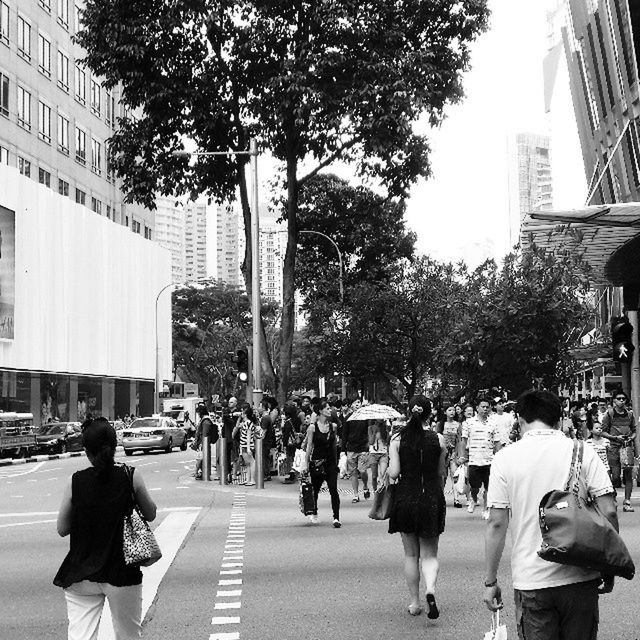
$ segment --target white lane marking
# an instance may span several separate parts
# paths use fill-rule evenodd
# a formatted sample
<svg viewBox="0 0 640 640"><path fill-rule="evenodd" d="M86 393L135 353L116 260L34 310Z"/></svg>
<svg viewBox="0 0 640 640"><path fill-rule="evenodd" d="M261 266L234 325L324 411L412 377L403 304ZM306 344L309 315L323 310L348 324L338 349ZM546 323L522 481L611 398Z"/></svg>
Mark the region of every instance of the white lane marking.
<svg viewBox="0 0 640 640"><path fill-rule="evenodd" d="M27 482L38 482L38 480L36 479L31 479L27 480Z"/></svg>
<svg viewBox="0 0 640 640"><path fill-rule="evenodd" d="M26 526L38 524L51 523L56 522L55 518L48 520L42 520L26 522L22 522L5 524L0 525L0 528L5 528L22 526Z"/></svg>
<svg viewBox="0 0 640 640"><path fill-rule="evenodd" d="M240 623L240 616L227 616L223 617L221 616L219 617L213 617L211 624L213 625L236 624Z"/></svg>
<svg viewBox="0 0 640 640"><path fill-rule="evenodd" d="M56 477L52 477L54 478L49 478L49 481L56 481L59 479Z"/></svg>
<svg viewBox="0 0 640 640"><path fill-rule="evenodd" d="M12 498L24 498L24 495L11 495L13 496L9 496Z"/></svg>
<svg viewBox="0 0 640 640"><path fill-rule="evenodd" d="M240 636L238 632L233 632L231 633L214 633L209 636L209 640L239 640Z"/></svg>
<svg viewBox="0 0 640 640"><path fill-rule="evenodd" d="M176 487L176 489L189 489L189 487L185 486L180 486Z"/></svg>
<svg viewBox="0 0 640 640"><path fill-rule="evenodd" d="M222 579L218 581L218 585L221 586L242 585L242 579Z"/></svg>
<svg viewBox="0 0 640 640"><path fill-rule="evenodd" d="M173 561L183 541L199 514L200 508L191 510L174 513L169 513L159 525L155 528L154 533L163 554L162 558L156 563L150 567L143 569L144 575L142 586L142 615L143 619L154 599L162 579ZM106 600L99 628L98 640L113 640L115 636L110 612Z"/></svg>
<svg viewBox="0 0 640 640"><path fill-rule="evenodd" d="M221 566L224 568L228 568L241 567L243 566L243 562L223 562Z"/></svg>
<svg viewBox="0 0 640 640"><path fill-rule="evenodd" d="M41 461L30 468L24 469L26 470L4 475L0 475L0 479L13 478L34 473L44 465L46 461Z"/></svg>
<svg viewBox="0 0 640 640"><path fill-rule="evenodd" d="M240 569L233 569L229 570L222 570L220 571L220 575L235 575L242 574L242 570Z"/></svg>
<svg viewBox="0 0 640 640"><path fill-rule="evenodd" d="M153 491L158 491L163 490L159 487L154 487L156 488L151 488L148 490Z"/></svg>
<svg viewBox="0 0 640 640"><path fill-rule="evenodd" d="M237 601L239 602L225 602L215 603L214 608L214 610L233 609L240 609L241 607L241 602Z"/></svg>
<svg viewBox="0 0 640 640"><path fill-rule="evenodd" d="M240 597L242 593L242 590L218 590L216 594L216 597Z"/></svg>

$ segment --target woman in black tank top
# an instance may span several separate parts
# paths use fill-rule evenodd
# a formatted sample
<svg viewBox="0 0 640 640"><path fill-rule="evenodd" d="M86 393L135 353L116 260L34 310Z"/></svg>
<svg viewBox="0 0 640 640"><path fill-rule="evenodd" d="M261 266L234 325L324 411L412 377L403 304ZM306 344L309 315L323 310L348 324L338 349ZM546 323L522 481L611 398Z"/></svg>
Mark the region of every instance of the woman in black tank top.
<svg viewBox="0 0 640 640"><path fill-rule="evenodd" d="M308 427L307 436L307 467L310 473L310 477L314 495L314 513L308 517L313 524L318 524L317 504L319 492L322 485L326 481L330 493L333 515L333 527L338 528L342 527L339 518L340 501L337 486L338 471L337 456L337 446L336 425L330 421L331 417L331 407L327 401L322 401L317 408L319 412L317 422Z"/></svg>
<svg viewBox="0 0 640 640"><path fill-rule="evenodd" d="M115 465L116 433L106 418L86 420L82 426L83 444L91 466L74 474L64 493L57 521L57 529L60 536L70 535L70 549L54 579L54 584L64 589L68 612L70 638L92 638L97 631L105 599L109 601L116 640L130 640L141 636L142 590L142 574L138 566L125 565L123 551L123 520L132 507L132 484L138 506L148 521L155 520L156 508L139 473L133 473L131 480L124 465Z"/></svg>

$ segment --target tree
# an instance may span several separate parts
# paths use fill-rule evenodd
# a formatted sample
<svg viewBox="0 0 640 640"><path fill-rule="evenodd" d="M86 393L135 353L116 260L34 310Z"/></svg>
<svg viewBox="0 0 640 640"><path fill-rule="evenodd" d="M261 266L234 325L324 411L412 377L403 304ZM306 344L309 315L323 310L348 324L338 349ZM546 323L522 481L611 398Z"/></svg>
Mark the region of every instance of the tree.
<svg viewBox="0 0 640 640"><path fill-rule="evenodd" d="M501 268L492 261L487 262L467 276L463 301L457 308L457 329L451 333L448 349L450 356L446 370L459 374L471 392L500 386L515 395L536 386L555 390L573 374L576 365L569 351L576 341L589 330L593 310L590 297L589 269L579 254L564 250L552 252L533 245L528 251L519 250L507 256Z"/></svg>
<svg viewBox="0 0 640 640"><path fill-rule="evenodd" d="M237 389L236 372L232 359L237 349L249 344L251 328L250 302L246 296L235 288L218 282L212 282L209 286L186 287L173 291L172 299L174 371L181 370L190 380L199 384L202 393L207 397L215 393L223 396ZM263 305L262 315L270 329L277 312L272 303Z"/></svg>
<svg viewBox="0 0 640 640"><path fill-rule="evenodd" d="M283 272L283 312L280 342L281 401L288 390L294 325L294 305L299 193L306 182L337 159L355 164L359 172L380 182L390 197L403 197L417 177L430 175L427 138L413 133L412 125L424 114L432 125L441 123L446 104L462 98L461 74L468 66L470 42L487 27L486 0L369 0L365 2L350 0L179 0L87 0L77 41L87 50L86 65L105 80L105 87L121 86L122 101L131 111L118 121L118 130L109 142L113 165L131 199L153 207L155 194L206 193L220 201L232 199L238 186L247 234L250 226L243 157L203 158L193 166L172 154L188 136L203 150L246 149L251 135L284 166L288 239ZM250 293L250 245L248 241L244 265L245 280Z"/></svg>

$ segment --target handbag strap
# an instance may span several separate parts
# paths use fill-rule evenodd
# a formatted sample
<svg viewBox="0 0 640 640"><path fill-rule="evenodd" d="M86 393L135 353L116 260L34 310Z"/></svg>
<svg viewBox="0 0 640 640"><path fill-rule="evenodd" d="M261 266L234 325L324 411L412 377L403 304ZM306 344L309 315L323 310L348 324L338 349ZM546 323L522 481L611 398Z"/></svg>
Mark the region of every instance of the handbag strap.
<svg viewBox="0 0 640 640"><path fill-rule="evenodd" d="M572 458L566 482L565 481L564 491L568 491L571 485L571 481L574 475L575 470L575 466L577 458L579 444L578 440L574 439L573 442L573 447Z"/></svg>
<svg viewBox="0 0 640 640"><path fill-rule="evenodd" d="M134 468L133 468L125 464L123 466L129 482L129 486L132 503L132 511L135 509L141 516L140 509L137 500L133 483L133 478Z"/></svg>

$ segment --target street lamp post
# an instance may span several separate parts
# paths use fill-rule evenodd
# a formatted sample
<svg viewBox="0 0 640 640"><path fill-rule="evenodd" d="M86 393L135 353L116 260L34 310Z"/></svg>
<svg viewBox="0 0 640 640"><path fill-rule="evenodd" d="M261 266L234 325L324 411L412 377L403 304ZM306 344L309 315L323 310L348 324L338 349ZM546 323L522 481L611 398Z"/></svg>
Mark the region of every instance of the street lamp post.
<svg viewBox="0 0 640 640"><path fill-rule="evenodd" d="M258 182L257 169L258 149L256 140L251 137L249 151L173 151L174 156L229 156L246 155L250 156L250 165L252 178L251 209L252 291L251 301L252 317L252 378L251 382L253 403L255 407L261 401L263 393L262 389L261 356L260 289L259 224L258 197Z"/></svg>
<svg viewBox="0 0 640 640"><path fill-rule="evenodd" d="M343 261L342 254L336 242L332 238L325 234L321 232L313 230L299 230L298 233L314 234L319 235L331 242L335 249L338 255L339 261L340 277L339 275L340 298L342 304L344 301L343 276Z"/></svg>
<svg viewBox="0 0 640 640"><path fill-rule="evenodd" d="M174 283L169 283L162 288L157 294L155 302L155 373L154 396L154 414L160 414L160 395L162 384L160 369L159 344L158 325L158 304L160 296L165 290L173 286Z"/></svg>

